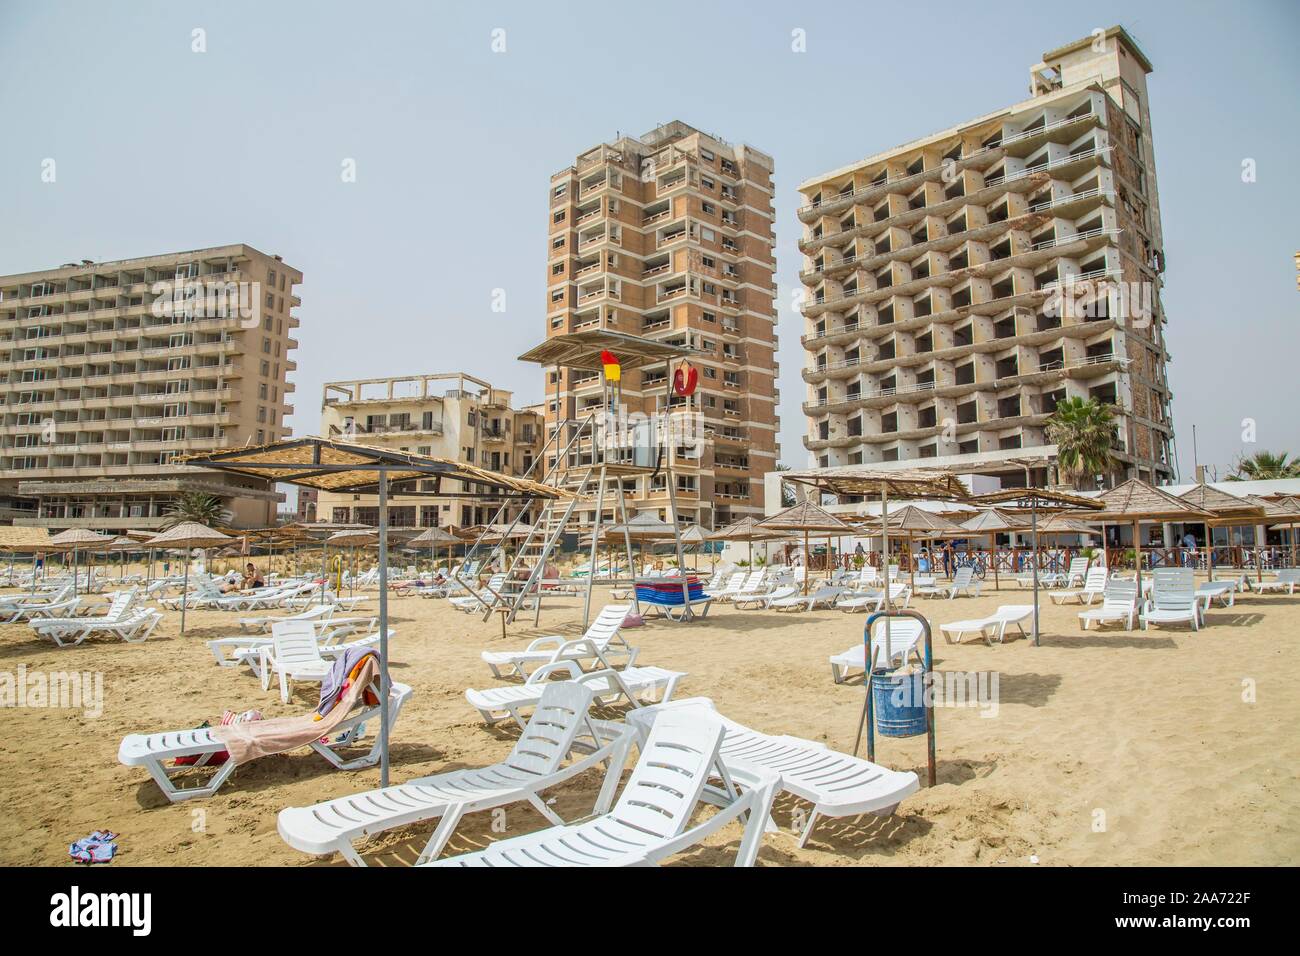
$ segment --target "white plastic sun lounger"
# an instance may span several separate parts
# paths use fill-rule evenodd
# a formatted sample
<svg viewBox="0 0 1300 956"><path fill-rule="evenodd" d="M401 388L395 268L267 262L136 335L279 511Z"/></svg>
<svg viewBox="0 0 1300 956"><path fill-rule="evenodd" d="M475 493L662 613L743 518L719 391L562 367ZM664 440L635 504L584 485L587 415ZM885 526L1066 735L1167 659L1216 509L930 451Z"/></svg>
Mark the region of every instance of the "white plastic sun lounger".
<svg viewBox="0 0 1300 956"><path fill-rule="evenodd" d="M43 637L51 639L58 647L78 646L88 638L100 634L115 636L127 643L138 643L146 640L163 618L162 612L152 609L142 608L113 619L93 618L54 620L48 622L51 627L36 627L36 633Z"/></svg>
<svg viewBox="0 0 1300 956"><path fill-rule="evenodd" d="M856 596L844 598L838 601L834 607L842 610L852 612L863 610L877 612L884 608L884 589L878 591L860 593ZM905 608L909 606L911 595L909 584L889 584L889 593L891 606L899 608Z"/></svg>
<svg viewBox="0 0 1300 956"><path fill-rule="evenodd" d="M678 682L686 674L652 666L628 667L622 670L603 669L585 673L573 661L561 661L538 668L523 684L494 687L482 690L466 689L466 701L477 710L489 726L511 717L523 728L526 724L520 712L536 706L552 673L566 673L569 678L590 687L595 701L605 704L624 696L635 708L658 694L661 703L670 700Z"/></svg>
<svg viewBox="0 0 1300 956"><path fill-rule="evenodd" d="M1142 629L1147 630L1152 623L1161 624L1184 623L1189 624L1194 632L1200 629L1201 606L1194 590L1186 589L1161 588L1157 585L1153 590L1150 604L1141 611Z"/></svg>
<svg viewBox="0 0 1300 956"><path fill-rule="evenodd" d="M380 641L377 634L344 644L322 646L317 640L315 630L311 622L288 622L273 626L272 642L238 653L239 662L252 664L254 674L260 678L262 689L267 690L273 677L278 678L282 703L288 703L293 682L322 682L334 665L334 659L349 649L360 647L376 647ZM391 642L395 632L391 628L388 633ZM251 659L255 653L257 660L255 666Z"/></svg>
<svg viewBox="0 0 1300 956"><path fill-rule="evenodd" d="M272 624L282 621L295 620L317 621L330 618L337 609L334 605L321 605L317 604L303 611L288 615L248 617L238 619L241 631L253 633L268 632Z"/></svg>
<svg viewBox="0 0 1300 956"><path fill-rule="evenodd" d="M918 661L922 660L920 646L924 632L921 622L911 618L891 619L888 637L886 641L885 618L873 622L871 638L873 667L893 669L905 665L911 656L915 656ZM844 684L851 670L862 670L865 676L865 643L861 642L847 650L829 658L835 684Z"/></svg>
<svg viewBox="0 0 1300 956"><path fill-rule="evenodd" d="M821 743L787 735L767 735L719 715L726 732L719 754L732 774L770 772L780 774L780 789L814 805L798 841L800 848L806 844L820 816L843 818L869 814L888 817L903 800L920 789L916 773L895 771L829 748ZM679 709L715 709L709 698L690 698L641 709L628 714L627 722L637 727L639 736L665 715ZM726 799L723 793L710 786L704 797L712 802Z"/></svg>
<svg viewBox="0 0 1300 956"><path fill-rule="evenodd" d="M836 587L822 586L806 596L798 595L769 600L767 604L768 609L783 610L795 609L803 611L810 611L819 606L832 607L843 592L842 588Z"/></svg>
<svg viewBox="0 0 1300 956"><path fill-rule="evenodd" d="M726 730L718 716L700 708L664 712L654 723L642 745L640 758L612 811L579 824L554 827L500 841L481 851L424 864L430 866L475 867L554 867L652 865L698 843L734 819L747 819L736 860L737 867L753 865L781 778L769 770L752 773L732 771L718 756ZM725 808L694 827L688 827L713 772L721 775L729 797ZM735 781L746 785L742 793L736 793Z"/></svg>
<svg viewBox="0 0 1300 956"><path fill-rule="evenodd" d="M69 584L43 597L32 598L28 595L15 595L0 610L0 616L8 615L0 623L10 623L60 615L74 616L81 599L72 594L73 586Z"/></svg>
<svg viewBox="0 0 1300 956"><path fill-rule="evenodd" d="M994 637L1002 644L1008 626L1015 625L1024 637L1023 622L1033 616L1033 605L1007 605L998 607L994 613L985 618L964 620L939 625L949 643L960 643L964 635L970 633L980 634L991 647Z"/></svg>
<svg viewBox="0 0 1300 956"><path fill-rule="evenodd" d="M144 766L169 800L173 803L214 794L234 772L235 764L229 761L219 767L206 783L191 787L178 787L175 778L186 772L205 767L211 757L226 750L225 744L213 737L213 727L146 734L130 734L122 740L118 756L119 762L128 766ZM366 755L345 761L337 749L353 745L364 734L366 722L379 720L379 706L359 708L336 727L337 737L331 742L312 741L309 746L338 769L352 770L375 765L380 759L379 734ZM396 723L402 706L412 692L409 686L393 682L390 686L389 707L390 726ZM199 756L200 760L193 765L167 766L166 762L188 756ZM378 681L371 686L378 693Z"/></svg>
<svg viewBox="0 0 1300 956"><path fill-rule="evenodd" d="M917 596L944 597L950 600L955 598L957 594L961 593L978 597L983 583L974 577L974 569L968 566L957 569L951 582L944 584L935 584L916 588Z"/></svg>
<svg viewBox="0 0 1300 956"><path fill-rule="evenodd" d="M1195 588L1195 596L1201 603L1202 618L1209 609L1213 600L1219 600L1223 607L1232 607L1235 603L1236 585L1230 582L1213 581L1201 584Z"/></svg>
<svg viewBox="0 0 1300 956"><path fill-rule="evenodd" d="M604 763L606 776L593 808L595 814L607 813L636 735L631 726L602 723L603 736L588 717L591 689L573 682L550 682L521 736L504 761L486 767L454 770L415 779L401 785L368 791L306 807L285 809L279 813L277 829L286 843L303 852L320 855L338 852L353 866L366 865L353 843L396 827L440 819L417 861L418 865L437 858L464 815L526 801L554 825L565 825L540 794ZM584 726L597 746L591 753L564 766Z"/></svg>
<svg viewBox="0 0 1300 956"><path fill-rule="evenodd" d="M558 635L547 636L535 639L523 651L482 651L481 658L498 678L518 677L526 679L530 670L561 660L583 660L584 647L574 646L585 640L602 654L608 654L613 646L627 657L626 665L634 663L637 650L628 645L619 632L631 608L629 604L612 604L604 607L577 642Z"/></svg>
<svg viewBox="0 0 1300 956"><path fill-rule="evenodd" d="M781 601L797 597L799 593L799 588L792 585L782 585L774 588L765 593L756 593L733 597L732 602L737 608L744 608L748 606L755 606L759 608L771 608L774 601Z"/></svg>
<svg viewBox="0 0 1300 956"><path fill-rule="evenodd" d="M1274 579L1253 584L1254 589L1262 594L1270 591L1285 591L1292 596L1297 586L1300 586L1300 569L1283 569L1277 571Z"/></svg>
<svg viewBox="0 0 1300 956"><path fill-rule="evenodd" d="M1076 600L1081 604L1090 605L1096 597L1100 597L1104 594L1108 580L1108 573L1106 567L1093 567L1087 571L1085 581L1082 589L1049 592L1050 599L1056 604L1060 605Z"/></svg>
<svg viewBox="0 0 1300 956"><path fill-rule="evenodd" d="M353 646L371 646L378 643L377 618L329 618L313 622L322 656L334 656ZM271 634L249 634L209 640L205 643L218 665L224 667L237 667L246 664L253 668L255 676L260 676L260 648L274 644ZM343 638L362 631L367 635L344 644Z"/></svg>
<svg viewBox="0 0 1300 956"><path fill-rule="evenodd" d="M1080 612L1078 616L1082 630L1087 630L1091 623L1101 624L1123 620L1126 630L1131 630L1137 610L1136 583L1108 581L1101 606Z"/></svg>

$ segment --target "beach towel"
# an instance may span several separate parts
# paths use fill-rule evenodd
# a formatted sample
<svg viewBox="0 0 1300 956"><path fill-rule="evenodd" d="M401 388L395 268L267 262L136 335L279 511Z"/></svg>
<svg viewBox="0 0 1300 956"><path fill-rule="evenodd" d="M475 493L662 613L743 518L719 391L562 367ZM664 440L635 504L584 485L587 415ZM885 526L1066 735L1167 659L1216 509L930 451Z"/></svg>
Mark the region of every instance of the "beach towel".
<svg viewBox="0 0 1300 956"><path fill-rule="evenodd" d="M349 681L354 680L361 664L368 657L374 657L377 664L379 659L376 651L371 648L350 648L335 660L329 673L322 682L320 697L317 712L319 718L323 718L331 711L347 688ZM378 703L376 698L371 704Z"/></svg>
<svg viewBox="0 0 1300 956"><path fill-rule="evenodd" d="M359 664L354 675L349 673L349 680L340 697L324 717L314 711L306 715L234 724L213 728L212 736L226 746L231 761L237 766L263 756L290 751L329 736L360 702L378 704L378 697L370 689L370 684L379 678L378 657L368 653Z"/></svg>

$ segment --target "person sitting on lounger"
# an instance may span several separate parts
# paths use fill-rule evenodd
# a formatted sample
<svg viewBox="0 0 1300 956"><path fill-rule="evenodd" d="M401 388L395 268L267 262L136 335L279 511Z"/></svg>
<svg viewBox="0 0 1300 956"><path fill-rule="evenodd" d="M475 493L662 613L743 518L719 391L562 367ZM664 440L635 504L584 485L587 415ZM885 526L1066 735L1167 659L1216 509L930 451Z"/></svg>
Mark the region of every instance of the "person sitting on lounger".
<svg viewBox="0 0 1300 956"><path fill-rule="evenodd" d="M237 582L223 584L220 589L222 593L228 593L236 591L245 591L265 587L265 581L253 562L249 562L246 566L244 577Z"/></svg>

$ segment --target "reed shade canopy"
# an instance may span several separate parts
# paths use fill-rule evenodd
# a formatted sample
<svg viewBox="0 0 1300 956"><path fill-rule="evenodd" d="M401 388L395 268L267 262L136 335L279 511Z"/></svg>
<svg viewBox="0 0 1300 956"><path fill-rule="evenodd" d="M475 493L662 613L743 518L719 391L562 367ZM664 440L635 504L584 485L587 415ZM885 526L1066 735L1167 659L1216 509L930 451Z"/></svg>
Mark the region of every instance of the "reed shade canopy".
<svg viewBox="0 0 1300 956"><path fill-rule="evenodd" d="M180 464L228 472L271 482L280 482L329 491L378 494L379 586L379 647L382 701L380 728L380 786L389 785L390 752L389 743L391 682L388 649L388 493L393 483L418 486L430 481L432 490L401 488L403 494L440 494L443 479L466 482L510 495L549 500L571 500L578 496L567 490L528 479L505 475L458 461L403 452L361 444L335 441L315 436L279 440L272 443L178 458ZM461 496L474 497L472 491Z"/></svg>
<svg viewBox="0 0 1300 956"><path fill-rule="evenodd" d="M994 589L1000 590L996 545L996 535L1000 533L1010 533L1028 530L1030 522L1025 516L995 507L988 507L981 510L961 523L961 528L970 535L988 535L990 547L990 561L994 577Z"/></svg>
<svg viewBox="0 0 1300 956"><path fill-rule="evenodd" d="M893 537L901 537L908 542L909 555L913 555L913 544L916 537L929 538L946 536L959 537L965 533L963 527L939 515L913 505L908 505L889 513L887 519L872 519L866 524L875 530ZM910 588L915 591L915 557L909 560ZM888 572L887 566L884 570L887 586Z"/></svg>
<svg viewBox="0 0 1300 956"><path fill-rule="evenodd" d="M1033 590L1032 638L1035 646L1040 646L1039 530L1038 514L1040 510L1046 509L1057 512L1076 510L1083 512L1097 512L1102 506L1097 499L1055 489L1027 488L1007 488L974 497L971 502L983 505L1014 504L1020 511L1029 511L1029 528L1031 535L1031 567ZM1096 515L1091 513L1087 520L1096 520ZM1139 594L1141 585L1139 572Z"/></svg>
<svg viewBox="0 0 1300 956"><path fill-rule="evenodd" d="M50 543L57 551L73 551L73 594L77 593L80 551L93 552L107 549L112 544L113 538L87 529L70 529L50 538ZM88 565L87 590L90 586L90 575L93 568Z"/></svg>
<svg viewBox="0 0 1300 956"><path fill-rule="evenodd" d="M149 539L147 543L151 548L174 549L186 551L183 562L183 582L181 600L181 618L180 633L184 635L188 592L189 550L200 549L204 551L231 543L234 539L228 535L197 522L183 522Z"/></svg>
<svg viewBox="0 0 1300 956"><path fill-rule="evenodd" d="M1111 524L1130 524L1133 528L1138 599L1143 595L1140 541L1140 525L1145 522L1201 522L1214 519L1212 513L1138 479L1132 478L1099 494L1093 501L1099 506L1084 518L1087 522L1104 526Z"/></svg>
<svg viewBox="0 0 1300 956"><path fill-rule="evenodd" d="M758 526L772 531L802 534L804 543L804 570L803 593L808 594L811 566L810 535L816 533L827 538L828 559L830 555L830 541L831 537L853 536L857 534L857 529L810 501L803 501L759 522Z"/></svg>
<svg viewBox="0 0 1300 956"><path fill-rule="evenodd" d="M1202 522L1205 530L1207 549L1207 574L1210 581L1214 581L1214 555L1211 536L1211 528L1261 524L1266 520L1266 508L1261 502L1253 501L1234 495L1208 484L1201 483L1178 497L1183 501L1211 514L1214 518ZM1258 569L1263 561L1256 561ZM1262 581L1262 570L1259 577Z"/></svg>
<svg viewBox="0 0 1300 956"><path fill-rule="evenodd" d="M446 545L448 554L448 567L449 573L451 568L453 548L461 543L461 539L452 534L437 527L430 527L408 542L408 547L417 548L429 547L430 553L430 561L436 563L435 549L439 546Z"/></svg>

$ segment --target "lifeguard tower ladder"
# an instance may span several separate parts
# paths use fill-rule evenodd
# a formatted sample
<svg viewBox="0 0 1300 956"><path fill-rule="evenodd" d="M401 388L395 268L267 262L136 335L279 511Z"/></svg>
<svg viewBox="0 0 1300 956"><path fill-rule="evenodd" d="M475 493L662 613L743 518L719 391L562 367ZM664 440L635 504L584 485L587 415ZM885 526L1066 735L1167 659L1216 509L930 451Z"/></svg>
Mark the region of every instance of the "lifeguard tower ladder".
<svg viewBox="0 0 1300 956"><path fill-rule="evenodd" d="M694 355L690 348L602 329L551 336L519 358L551 370L555 390L547 442L525 476L571 493L562 499L546 500L530 495L488 555L489 561L500 557L504 566L504 544L525 515L541 504L541 511L507 565L507 580L513 580L521 563L529 565L528 578L520 591L492 595L498 606L507 605L506 622L513 622L521 608L533 601L535 625L539 621L541 584L546 564L565 532L590 533L589 565L583 604L583 628L589 624L593 589L598 575L599 544L608 523L604 516L607 498L613 506L613 526L622 526L630 587L635 598L635 561L626 525L630 517L623 485L625 478L663 473L668 494L678 569L685 567L672 466L674 453L690 424L672 410L672 364ZM629 416L621 401L621 385L606 379L602 354L616 355L622 372L665 367L663 398L652 413ZM585 397L581 410L574 392L575 373L582 375L584 386L593 376L599 380L599 391ZM692 619L688 575L681 573L683 600L681 620ZM579 512L594 496L594 512L590 521L582 524ZM465 555L467 564L489 535L486 531ZM491 524L500 525L507 509L504 503ZM603 578L609 584L625 583L611 572ZM482 598L485 621L494 607ZM567 380L571 394L566 401L562 387Z"/></svg>

